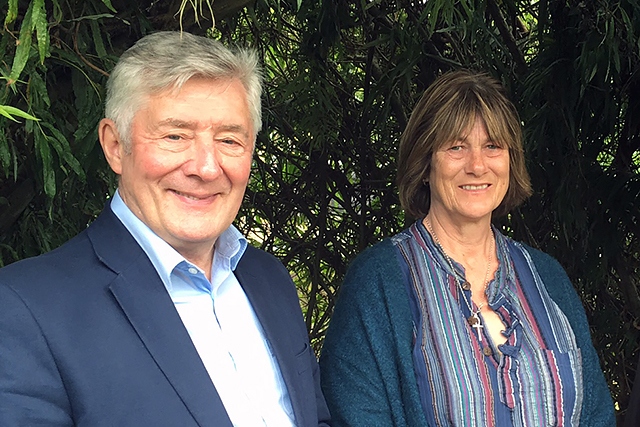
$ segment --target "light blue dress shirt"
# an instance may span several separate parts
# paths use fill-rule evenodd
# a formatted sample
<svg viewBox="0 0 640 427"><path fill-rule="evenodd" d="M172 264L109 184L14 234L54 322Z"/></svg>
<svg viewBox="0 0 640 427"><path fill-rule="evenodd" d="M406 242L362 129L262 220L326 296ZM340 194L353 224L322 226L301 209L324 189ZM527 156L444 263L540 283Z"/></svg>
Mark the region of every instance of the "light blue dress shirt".
<svg viewBox="0 0 640 427"><path fill-rule="evenodd" d="M262 327L240 284L233 273L247 246L247 241L233 225L223 232L216 240L210 282L201 269L188 261L133 214L116 191L111 203L111 209L124 225L149 257L171 297L178 312L234 426L239 427L251 427L258 426L279 427L294 426L294 415L287 389L282 377L279 366L264 335Z"/></svg>

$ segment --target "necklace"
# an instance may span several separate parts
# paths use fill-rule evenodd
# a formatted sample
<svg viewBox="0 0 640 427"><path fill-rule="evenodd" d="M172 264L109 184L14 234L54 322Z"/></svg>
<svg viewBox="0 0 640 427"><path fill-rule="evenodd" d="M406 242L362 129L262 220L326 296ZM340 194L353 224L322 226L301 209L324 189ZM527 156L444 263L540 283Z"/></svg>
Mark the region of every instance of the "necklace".
<svg viewBox="0 0 640 427"><path fill-rule="evenodd" d="M473 309L472 304L472 298L467 299L466 293L463 291L471 291L471 285L464 276L463 278L454 267L452 260L446 252L443 247L433 229L429 219L425 217L426 226L434 241L443 254L446 260L457 279L456 282L461 291L463 299L471 314L467 319L466 319L470 326L477 330L479 342L482 342L482 333L481 329L484 328L480 315L481 309L487 304L483 303L478 305L476 310ZM490 250L489 258L483 284L483 289L485 292L488 285L488 278L492 260L492 255L495 250ZM493 231L491 228L492 240L494 246L495 244L495 239L493 235Z"/></svg>

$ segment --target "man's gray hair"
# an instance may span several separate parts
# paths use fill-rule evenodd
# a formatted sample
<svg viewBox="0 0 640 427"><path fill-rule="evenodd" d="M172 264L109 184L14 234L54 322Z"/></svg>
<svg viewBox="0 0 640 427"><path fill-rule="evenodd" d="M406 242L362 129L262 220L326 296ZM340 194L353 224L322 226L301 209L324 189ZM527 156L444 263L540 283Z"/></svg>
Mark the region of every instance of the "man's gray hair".
<svg viewBox="0 0 640 427"><path fill-rule="evenodd" d="M238 79L243 85L247 94L247 100L255 132L259 132L262 126L261 110L262 75L257 55L253 50L238 48L231 50L218 41L211 39L186 33L165 31L151 34L144 37L123 53L108 79L105 112L105 117L114 121L126 150L130 149L131 127L134 116L141 107L147 96L156 94L165 90L179 90L190 78L197 77L213 79Z"/></svg>

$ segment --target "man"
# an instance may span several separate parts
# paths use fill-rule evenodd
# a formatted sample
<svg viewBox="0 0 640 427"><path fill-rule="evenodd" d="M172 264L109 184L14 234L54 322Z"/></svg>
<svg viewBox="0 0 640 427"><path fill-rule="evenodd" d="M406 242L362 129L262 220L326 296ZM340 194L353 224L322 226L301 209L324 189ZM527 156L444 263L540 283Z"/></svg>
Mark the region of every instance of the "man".
<svg viewBox="0 0 640 427"><path fill-rule="evenodd" d="M119 189L101 215L87 229L61 247L42 256L18 262L0 270L0 426L216 426L328 426L329 415L319 387L318 369L302 318L295 288L286 270L275 258L251 246L231 224L237 214L249 177L256 134L261 128L261 78L255 54L242 50L231 52L216 41L187 34L163 32L147 36L122 55L107 84L106 115L98 127L99 139L109 165L119 177Z"/></svg>

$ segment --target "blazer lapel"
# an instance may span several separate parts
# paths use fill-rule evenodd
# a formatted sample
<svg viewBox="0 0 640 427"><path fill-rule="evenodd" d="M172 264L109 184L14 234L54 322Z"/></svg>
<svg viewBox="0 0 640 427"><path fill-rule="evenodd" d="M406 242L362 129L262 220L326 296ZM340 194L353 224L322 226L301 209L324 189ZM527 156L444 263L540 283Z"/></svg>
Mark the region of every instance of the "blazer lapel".
<svg viewBox="0 0 640 427"><path fill-rule="evenodd" d="M118 275L109 288L131 324L155 361L200 426L210 426L233 427L218 394L177 312L169 295L151 262L132 236L107 206L104 212L92 225L88 231L98 257Z"/></svg>
<svg viewBox="0 0 640 427"><path fill-rule="evenodd" d="M263 328L266 338L269 342L279 365L282 376L287 388L296 419L297 425L305 425L304 404L298 390L299 381L297 367L293 352L300 344L300 334L293 333L296 324L302 324L301 312L295 295L294 306L284 303L286 299L282 293L290 283L291 279L284 268L281 275L274 267L275 260L261 256L254 256L257 250L249 245L234 273L244 290Z"/></svg>

